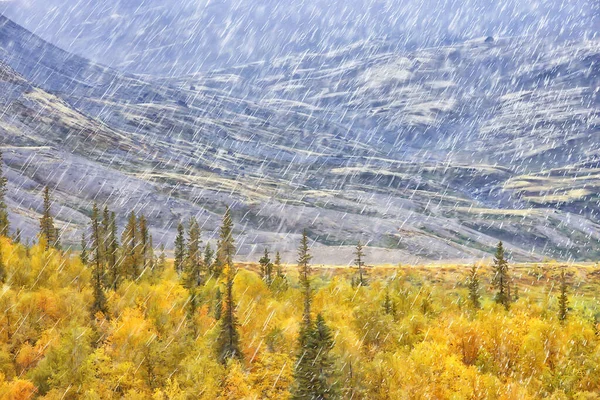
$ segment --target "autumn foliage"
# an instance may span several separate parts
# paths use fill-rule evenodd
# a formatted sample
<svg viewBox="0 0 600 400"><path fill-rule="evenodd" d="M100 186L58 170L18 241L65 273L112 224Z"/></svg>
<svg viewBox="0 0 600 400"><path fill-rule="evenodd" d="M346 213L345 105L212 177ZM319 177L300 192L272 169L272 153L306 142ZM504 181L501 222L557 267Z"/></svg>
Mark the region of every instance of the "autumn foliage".
<svg viewBox="0 0 600 400"><path fill-rule="evenodd" d="M7 278L0 288L0 399L287 399L294 393L299 333L304 312L303 293L296 266L281 267L287 284L277 283L282 277L276 276L270 286L257 272L240 268L234 278L233 294L242 357L221 362L217 349L222 322L216 319L217 291L227 292L228 272L208 279L196 289L197 305L189 315L189 289L170 261L165 268L135 280L125 279L115 289L106 289L106 313L89 314L94 300L94 267L83 265L78 254L61 251L39 244L29 248L1 237L2 259ZM595 290L597 272L594 267L564 268L553 264L512 268L512 284L521 287L519 300L512 299L509 310L495 301L492 266L478 267L480 306L474 307L469 295L469 267L404 267L370 268L369 286L353 285L354 269L313 268L311 313L323 342L332 348L326 360L317 344L309 349L329 372L323 393L351 399L519 399L538 398L593 399L600 393L600 341L597 328ZM569 303L559 301L561 282L570 282ZM561 281L560 270L569 278Z"/></svg>

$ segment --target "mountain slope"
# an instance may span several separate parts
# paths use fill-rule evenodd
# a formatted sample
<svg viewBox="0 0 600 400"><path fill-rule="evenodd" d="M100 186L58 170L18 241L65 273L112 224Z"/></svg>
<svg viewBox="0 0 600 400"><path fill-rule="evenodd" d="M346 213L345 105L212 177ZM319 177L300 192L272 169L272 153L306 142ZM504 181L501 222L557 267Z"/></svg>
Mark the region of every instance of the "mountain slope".
<svg viewBox="0 0 600 400"><path fill-rule="evenodd" d="M600 41L564 42L532 48L527 39L483 39L400 54L384 41L361 42L332 52L292 55L279 59L178 78L160 78L125 74L93 63L52 46L3 17L0 21L0 78L2 87L0 129L11 184L10 206L17 216L14 225L22 227L28 236L35 234L40 186L47 183L56 189L56 208L66 243L76 243L93 202L107 203L124 218L132 208L148 214L156 241L171 244L176 223L196 214L204 224L204 240L211 240L225 206L232 204L239 234L240 256L252 255L266 245L286 252L291 262L299 231L307 226L323 257L316 262L349 263L351 247L358 239L368 240L379 261L406 262L418 259L471 259L488 255L497 240L505 240L516 258L595 258L600 238L596 216L586 199L597 191L590 185L582 198L581 179L573 185L568 179L549 179L544 192L568 193L558 202L538 202L532 178L565 169L594 179L594 169L581 167L597 156L599 135L598 60Z"/></svg>

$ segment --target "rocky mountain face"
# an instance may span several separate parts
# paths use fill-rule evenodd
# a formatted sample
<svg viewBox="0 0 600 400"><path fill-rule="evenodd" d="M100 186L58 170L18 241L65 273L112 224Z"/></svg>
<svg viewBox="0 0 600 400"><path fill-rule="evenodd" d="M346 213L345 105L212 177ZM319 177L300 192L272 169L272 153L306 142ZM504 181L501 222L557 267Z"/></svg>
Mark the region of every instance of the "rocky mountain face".
<svg viewBox="0 0 600 400"><path fill-rule="evenodd" d="M13 224L31 238L36 232L42 185L54 187L55 207L65 243L76 243L88 220L92 201L108 204L123 220L132 208L148 215L155 241L171 245L176 224L194 215L202 222L205 241L211 241L226 205L233 206L241 257L253 257L266 246L283 251L292 262L299 233L306 227L318 250L316 262L346 264L352 259L351 247L360 239L369 243L373 263L430 260L470 260L488 256L498 239L505 241L516 259L591 259L599 257L598 193L600 172L600 39L548 42L526 38L485 38L403 52L388 40L355 42L332 51L307 52L174 78L130 74L96 64L51 45L3 16L0 20L0 132L8 173Z"/></svg>

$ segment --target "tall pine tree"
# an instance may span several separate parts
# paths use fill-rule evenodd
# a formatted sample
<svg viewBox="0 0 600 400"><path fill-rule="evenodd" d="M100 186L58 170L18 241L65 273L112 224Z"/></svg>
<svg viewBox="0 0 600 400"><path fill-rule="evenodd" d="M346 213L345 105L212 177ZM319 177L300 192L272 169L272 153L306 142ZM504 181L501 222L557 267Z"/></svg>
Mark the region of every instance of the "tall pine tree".
<svg viewBox="0 0 600 400"><path fill-rule="evenodd" d="M481 307L479 289L480 291L480 283L477 270L477 268L474 264L471 268L467 281L467 285L469 293L469 298L472 305L474 309L480 309Z"/></svg>
<svg viewBox="0 0 600 400"><path fill-rule="evenodd" d="M6 202L7 186L8 181L4 175L3 156L2 152L0 150L0 236L9 236L9 226L8 211Z"/></svg>
<svg viewBox="0 0 600 400"><path fill-rule="evenodd" d="M492 281L493 286L496 288L496 294L495 299L496 303L503 305L506 310L508 310L510 306L510 280L508 272L508 263L505 258L505 253L502 241L500 241L497 246L493 265L494 275Z"/></svg>
<svg viewBox="0 0 600 400"><path fill-rule="evenodd" d="M268 248L265 248L263 257L259 260L261 277L265 281L267 285L271 285L273 277L273 265L269 256Z"/></svg>
<svg viewBox="0 0 600 400"><path fill-rule="evenodd" d="M119 245L116 222L116 216L115 212L110 212L110 220L108 233L107 254L107 263L110 274L110 286L115 290L117 290L120 279L119 256Z"/></svg>
<svg viewBox="0 0 600 400"><path fill-rule="evenodd" d="M568 314L568 294L567 296L568 287L566 275L563 268L560 275L560 293L558 301L559 301L559 320L562 322L566 321Z"/></svg>
<svg viewBox="0 0 600 400"><path fill-rule="evenodd" d="M339 391L335 379L335 367L333 358L330 353L334 345L334 341L332 333L321 314L318 314L315 322L307 336L306 342L301 351L294 374L295 381L292 390L292 399L302 400L323 399L334 399L339 398Z"/></svg>
<svg viewBox="0 0 600 400"><path fill-rule="evenodd" d="M135 212L131 211L130 215L121 239L123 252L123 268L126 274L133 280L137 279L140 275L141 269L141 260L140 241L137 220Z"/></svg>
<svg viewBox="0 0 600 400"><path fill-rule="evenodd" d="M235 252L234 240L232 235L233 225L230 212L228 208L224 216L220 232L218 259L220 260L223 270L226 274L226 289L224 301L224 306L220 326L219 335L217 341L218 357L221 362L225 364L228 359L243 359L243 354L240 349L237 317L234 312L236 307L233 296L233 288L235 273L235 268L233 264L233 256Z"/></svg>
<svg viewBox="0 0 600 400"><path fill-rule="evenodd" d="M358 275L358 286L367 286L366 272L364 270L365 263L364 262L364 256L365 256L362 243L359 241L355 249L355 265L357 265L359 277Z"/></svg>
<svg viewBox="0 0 600 400"><path fill-rule="evenodd" d="M88 253L86 235L85 237L85 232L82 232L81 241L81 249L80 258L81 262L83 265L87 265L89 261L89 257Z"/></svg>
<svg viewBox="0 0 600 400"><path fill-rule="evenodd" d="M55 227L54 220L52 216L51 207L52 202L49 187L45 186L43 194L43 205L42 216L40 219L40 238L45 245L46 251L50 248L54 248L58 249L60 246L58 235L58 231Z"/></svg>
<svg viewBox="0 0 600 400"><path fill-rule="evenodd" d="M298 265L300 286L303 294L303 309L302 322L303 326L301 331L307 334L310 329L311 323L311 304L312 300L311 283L310 277L311 271L310 263L312 256L310 253L308 238L306 230L304 230L302 236L300 246L298 250ZM301 336L301 344L303 340Z"/></svg>
<svg viewBox="0 0 600 400"><path fill-rule="evenodd" d="M180 222L177 227L177 234L175 239L174 248L174 266L177 273L182 274L184 270L186 256L186 252L185 231L183 224Z"/></svg>
<svg viewBox="0 0 600 400"><path fill-rule="evenodd" d="M92 209L91 224L91 250L93 270L93 291L94 299L91 309L91 313L93 317L99 312L103 313L104 315L108 314L107 302L103 287L103 280L104 274L102 248L102 230L99 218L99 212L97 204L95 202Z"/></svg>
<svg viewBox="0 0 600 400"><path fill-rule="evenodd" d="M221 275L225 266L233 266L233 257L235 253L235 248L233 238L233 223L230 208L227 207L222 221L216 255L216 259L214 269L214 273L217 277Z"/></svg>
<svg viewBox="0 0 600 400"><path fill-rule="evenodd" d="M201 234L199 224L195 218L191 218L190 221L188 233L188 240L187 242L188 246L186 262L186 284L189 288L201 286L202 282L202 267L201 238L200 239Z"/></svg>

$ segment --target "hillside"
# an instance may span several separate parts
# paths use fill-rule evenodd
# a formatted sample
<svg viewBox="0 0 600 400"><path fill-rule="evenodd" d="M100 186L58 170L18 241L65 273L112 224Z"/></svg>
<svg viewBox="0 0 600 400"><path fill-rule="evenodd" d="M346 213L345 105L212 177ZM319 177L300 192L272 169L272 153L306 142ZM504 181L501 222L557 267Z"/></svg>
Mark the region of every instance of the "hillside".
<svg viewBox="0 0 600 400"><path fill-rule="evenodd" d="M2 16L0 20L1 103L0 130L10 182L9 206L18 219L12 223L30 237L36 234L41 185L48 184L55 188L55 207L65 243L75 243L88 219L91 201L109 204L123 218L134 208L151 217L154 240L171 245L177 222L195 214L203 222L204 240L211 240L225 206L231 204L239 232L240 257L255 257L264 245L281 250L291 262L300 230L307 227L320 255L316 262L343 264L351 261L351 247L359 238L369 242L381 262L408 262L426 259L476 259L488 255L498 239L504 240L517 259L543 258L596 259L600 242L595 180L600 144L600 95L598 91L600 40L545 42L526 37L477 39L456 44L400 52L387 40L359 42L326 52L308 52L178 78L134 75L108 68L62 51Z"/></svg>

